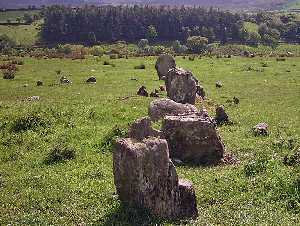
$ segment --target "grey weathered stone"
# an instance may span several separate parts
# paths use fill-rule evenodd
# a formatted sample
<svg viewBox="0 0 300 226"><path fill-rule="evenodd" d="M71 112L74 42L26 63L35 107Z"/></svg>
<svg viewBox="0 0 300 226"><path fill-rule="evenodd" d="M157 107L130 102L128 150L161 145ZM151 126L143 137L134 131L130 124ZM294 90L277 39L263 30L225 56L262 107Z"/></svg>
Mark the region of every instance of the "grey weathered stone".
<svg viewBox="0 0 300 226"><path fill-rule="evenodd" d="M162 132L153 128L151 125L151 121L150 118L146 117L144 117L137 119L132 125L131 130L128 132L127 137L134 138L140 140L144 138L146 138L150 136L157 137L162 137Z"/></svg>
<svg viewBox="0 0 300 226"><path fill-rule="evenodd" d="M96 83L97 81L95 77L93 76L92 76L87 80L85 81L87 82Z"/></svg>
<svg viewBox="0 0 300 226"><path fill-rule="evenodd" d="M166 140L152 137L138 141L134 139L130 138L117 139L113 157L113 162L114 182L120 199L123 204L136 208L148 209L149 213L158 215L165 219L172 219L182 217L196 217L198 213L196 202L195 190L192 184L188 180L179 181L177 173L173 164L169 158L168 145Z"/></svg>
<svg viewBox="0 0 300 226"><path fill-rule="evenodd" d="M185 104L186 103L195 104L196 92L196 85L198 85L198 80L192 75L191 71L185 70L183 68L177 67L175 68L170 69L165 79L166 88L167 92L167 96L172 100L176 102Z"/></svg>
<svg viewBox="0 0 300 226"><path fill-rule="evenodd" d="M252 131L253 130L267 136L269 135L268 129L268 125L265 123L258 123L258 124L252 127Z"/></svg>
<svg viewBox="0 0 300 226"><path fill-rule="evenodd" d="M161 85L159 87L160 91L166 91L165 87Z"/></svg>
<svg viewBox="0 0 300 226"><path fill-rule="evenodd" d="M167 115L175 115L184 114L192 112L197 112L198 110L194 105L188 104L184 104L178 103L169 99L164 98L162 99L157 99L151 102L148 108L148 116L149 114L151 120L153 121L157 121L164 118Z"/></svg>
<svg viewBox="0 0 300 226"><path fill-rule="evenodd" d="M166 116L162 126L162 130L164 137L167 141L169 146L170 157L174 157L183 160L188 160L193 162L197 164L216 164L220 162L225 152L225 146L218 131L216 127L216 123L212 117L208 113L206 109L202 109L197 113L193 113L184 115L176 116Z"/></svg>
<svg viewBox="0 0 300 226"><path fill-rule="evenodd" d="M143 96L148 97L148 92L145 86L141 86L137 92L136 94L139 95Z"/></svg>
<svg viewBox="0 0 300 226"><path fill-rule="evenodd" d="M159 56L156 63L155 68L157 71L158 76L160 80L163 80L167 74L169 70L170 69L176 67L175 61L172 55L170 54L163 54Z"/></svg>
<svg viewBox="0 0 300 226"><path fill-rule="evenodd" d="M23 84L22 87L27 88L25 87L29 87L29 84Z"/></svg>

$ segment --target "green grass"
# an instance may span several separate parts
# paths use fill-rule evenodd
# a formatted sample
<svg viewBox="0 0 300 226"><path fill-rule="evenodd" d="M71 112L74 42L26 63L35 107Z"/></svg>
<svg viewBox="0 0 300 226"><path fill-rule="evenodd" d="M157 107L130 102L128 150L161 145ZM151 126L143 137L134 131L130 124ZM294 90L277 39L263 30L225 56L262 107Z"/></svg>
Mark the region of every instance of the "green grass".
<svg viewBox="0 0 300 226"><path fill-rule="evenodd" d="M300 198L299 165L284 165L284 156L293 154L300 141L299 99L300 95L300 66L298 57L286 58L286 62L277 62L275 57L266 57L244 58L240 57L224 58L196 57L194 62L180 56L175 57L176 65L192 71L206 91L206 97L212 99L203 103L197 102L197 108L206 107L214 118L216 106L223 104L229 117L235 124L219 127L220 133L228 151L233 153L235 159L240 161L239 165L210 167L176 166L179 178L186 178L192 181L196 189L199 217L194 220L184 220L177 222L167 222L132 209L123 207L119 201L113 181L112 162L112 141L123 134L137 118L147 115L147 107L153 99L134 95L140 86L145 85L150 93L163 82L159 81L155 69L156 57L147 57L111 60L108 56L100 57L88 56L86 60L51 59L28 57L21 58L24 63L13 80L2 80L0 87L0 215L0 224L51 225L76 225L83 224L106 225L173 225L177 224L198 225L298 225L300 218ZM260 122L268 122L270 135L267 137L254 135L250 128ZM45 164L46 160L53 154L53 150L59 151L72 150L72 157ZM42 101L20 103L23 99L35 95L41 96ZM229 106L227 100L231 100L235 96L240 99L240 104ZM73 83L59 85L59 80L63 75ZM84 84L90 76L96 76L97 84ZM135 65L145 64L145 69L141 70L134 69ZM223 88L215 88L216 81L222 81ZM38 80L43 80L43 87L35 85ZM22 126L23 130L14 130L14 125ZM112 65L102 65L107 59ZM159 97L166 97L166 93L161 93ZM21 86L26 83L30 86L26 88ZM252 70L244 71L249 66ZM269 67L262 67L263 63Z"/></svg>
<svg viewBox="0 0 300 226"><path fill-rule="evenodd" d="M7 23L7 18L11 18L13 20L10 22L14 23L18 23L19 22L15 20L19 17L22 18L23 16L26 12L27 11L8 11L6 12L0 12L0 23ZM23 22L25 21L20 21Z"/></svg>
<svg viewBox="0 0 300 226"><path fill-rule="evenodd" d="M17 45L33 45L35 44L37 40L37 36L40 28L40 26L35 23L36 24L28 25L15 25L17 26L9 25L0 25L0 34L5 34L14 39L15 40Z"/></svg>
<svg viewBox="0 0 300 226"><path fill-rule="evenodd" d="M254 23L248 22L244 22L244 27L249 30L256 31L257 33L258 29L258 25Z"/></svg>

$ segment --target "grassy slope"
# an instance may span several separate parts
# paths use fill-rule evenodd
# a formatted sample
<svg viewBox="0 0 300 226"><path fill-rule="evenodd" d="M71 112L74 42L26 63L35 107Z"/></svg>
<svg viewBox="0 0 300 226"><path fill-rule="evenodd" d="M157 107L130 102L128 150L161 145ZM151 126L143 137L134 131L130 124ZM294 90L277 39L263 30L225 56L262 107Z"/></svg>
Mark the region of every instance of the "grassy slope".
<svg viewBox="0 0 300 226"><path fill-rule="evenodd" d="M5 34L11 37L15 40L17 45L33 45L36 43L37 37L39 30L39 25L33 25L20 25L16 26L8 25L0 25L0 34Z"/></svg>
<svg viewBox="0 0 300 226"><path fill-rule="evenodd" d="M18 23L18 21L16 21L16 18L20 17L21 19L23 16L25 12L26 14L26 11L8 11L6 12L0 12L0 21L1 23L5 23L7 22L7 18L11 18L13 20L10 22L14 23Z"/></svg>
<svg viewBox="0 0 300 226"><path fill-rule="evenodd" d="M130 124L137 118L147 115L147 106L153 99L133 95L142 84L151 92L160 85L154 68L156 57L151 57L110 60L116 67L102 65L105 58L91 57L85 60L36 59L27 57L22 59L24 63L14 80L2 80L0 91L1 112L0 157L0 224L19 224L68 225L83 224L110 225L143 225L158 224L173 225L175 222L165 222L142 215L133 210L121 207L113 184L112 161L112 150L103 150L103 142L109 140L116 125L120 128L128 129ZM277 62L275 58L268 57L248 59L237 57L227 59L197 58L193 61L176 56L176 64L192 71L206 91L206 96L212 100L207 103L197 103L197 108L206 107L213 116L215 107L222 103L234 124L218 127L228 150L233 153L235 158L241 161L239 165L210 167L176 166L179 177L190 179L195 185L200 216L195 220L182 221L190 225L294 225L299 223L299 207L298 168L283 165L283 158L300 141L299 108L300 86L299 76L300 68L299 59L295 57L289 58L284 62ZM59 142L65 142L76 150L77 155L75 159L52 165L45 165L43 161L52 147ZM28 113L49 122L47 128L39 128L35 131L11 132L10 128L14 122L19 122L21 117L26 117ZM258 122L269 123L270 137L255 137L250 128ZM43 98L42 102L18 103L23 99L34 94ZM66 76L73 84L47 86L58 82L61 76ZM226 100L231 100L234 95L240 99L240 103L230 107ZM95 84L84 84L85 80L92 75L99 81ZM142 63L146 65L146 70L132 69ZM220 89L214 86L217 81L222 81L224 86ZM44 84L41 88L36 86L36 80L42 80ZM243 71L246 66L250 66L255 70ZM119 100L119 96L129 96L129 99ZM28 89L21 86L25 83L29 83ZM55 74L57 69L61 69L61 75ZM261 67L264 62L270 67ZM134 76L138 81L131 80ZM166 97L164 92L160 97Z"/></svg>

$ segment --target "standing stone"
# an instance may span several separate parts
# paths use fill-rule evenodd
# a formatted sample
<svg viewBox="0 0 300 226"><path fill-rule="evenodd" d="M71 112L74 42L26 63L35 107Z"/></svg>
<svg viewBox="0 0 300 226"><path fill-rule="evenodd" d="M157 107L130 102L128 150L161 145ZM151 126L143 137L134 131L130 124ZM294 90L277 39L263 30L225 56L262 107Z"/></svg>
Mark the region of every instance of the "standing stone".
<svg viewBox="0 0 300 226"><path fill-rule="evenodd" d="M120 199L123 204L139 209L147 209L149 213L158 215L165 219L174 219L180 217L196 217L198 213L196 202L195 190L191 182L187 180L179 181L177 173L173 164L169 157L168 145L166 140L153 138L144 139L140 141L130 138L117 139L113 157L113 162L114 182Z"/></svg>
<svg viewBox="0 0 300 226"><path fill-rule="evenodd" d="M148 97L148 92L145 86L141 86L137 92L136 94L139 95L143 96Z"/></svg>
<svg viewBox="0 0 300 226"><path fill-rule="evenodd" d="M169 99L164 98L162 99L158 99L151 102L148 108L148 116L149 114L151 120L153 121L157 121L164 118L167 115L174 115L185 114L193 112L198 112L198 110L194 105L188 104L181 104Z"/></svg>
<svg viewBox="0 0 300 226"><path fill-rule="evenodd" d="M223 105L221 105L217 107L216 110L216 120L217 124L229 123L233 123L229 120L229 118L225 110Z"/></svg>
<svg viewBox="0 0 300 226"><path fill-rule="evenodd" d="M166 88L167 92L167 96L172 100L176 102L186 104L184 103L195 104L196 92L196 85L198 85L198 80L192 75L191 71L185 70L183 68L178 67L170 69L165 79Z"/></svg>
<svg viewBox="0 0 300 226"><path fill-rule="evenodd" d="M169 70L170 69L176 67L175 61L172 55L170 54L163 54L159 56L156 63L155 68L156 69L158 74L159 80L164 80L164 79L167 74Z"/></svg>
<svg viewBox="0 0 300 226"><path fill-rule="evenodd" d="M208 114L206 109L201 109L198 113L194 113L185 115L175 116L166 116L162 126L162 130L164 137L167 141L169 146L170 153L170 157L178 158L178 159L191 161L197 164L216 164L220 162L225 152L225 146L217 129L216 124L212 117Z"/></svg>

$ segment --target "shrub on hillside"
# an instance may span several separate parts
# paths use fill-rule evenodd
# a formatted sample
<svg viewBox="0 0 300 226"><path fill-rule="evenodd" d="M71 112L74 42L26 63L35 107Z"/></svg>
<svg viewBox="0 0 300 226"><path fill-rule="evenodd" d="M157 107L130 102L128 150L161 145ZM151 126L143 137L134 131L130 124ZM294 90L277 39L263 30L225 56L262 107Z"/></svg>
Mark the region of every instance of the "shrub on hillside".
<svg viewBox="0 0 300 226"><path fill-rule="evenodd" d="M65 143L59 143L55 145L50 150L50 151L44 160L44 163L48 165L60 162L62 162L69 159L74 159L75 157L76 152L73 148L67 147L69 146Z"/></svg>

